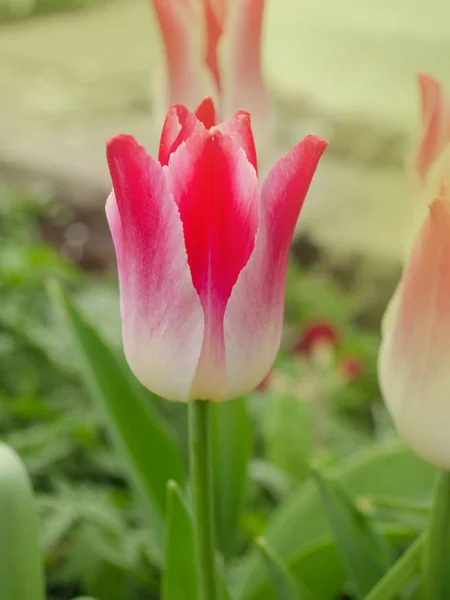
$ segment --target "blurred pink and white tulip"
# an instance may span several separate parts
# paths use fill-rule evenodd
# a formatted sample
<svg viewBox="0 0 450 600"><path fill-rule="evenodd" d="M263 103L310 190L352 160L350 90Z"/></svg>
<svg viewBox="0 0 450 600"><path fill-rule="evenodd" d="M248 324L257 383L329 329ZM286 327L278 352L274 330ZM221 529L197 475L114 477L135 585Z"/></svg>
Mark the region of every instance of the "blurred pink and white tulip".
<svg viewBox="0 0 450 600"><path fill-rule="evenodd" d="M165 64L164 81L155 85L154 100L154 113L158 124L164 117L170 104L181 104L192 110L208 95L215 99L221 120L229 119L237 110L246 110L252 114L252 124L258 148L263 148L270 140L273 128L273 111L267 90L263 82L261 67L261 46L264 0L151 0L162 35L165 53Z"/></svg>
<svg viewBox="0 0 450 600"><path fill-rule="evenodd" d="M379 359L379 379L383 396L399 433L414 452L437 467L450 470L450 215L450 191L446 178L450 175L448 162L442 160L449 147L450 135L450 102L442 87L428 76L423 75L420 79L422 98L423 133L414 156L415 177L422 194L428 193L429 202L417 233L399 285L385 316ZM442 181L438 185L439 173Z"/></svg>
<svg viewBox="0 0 450 600"><path fill-rule="evenodd" d="M108 141L107 155L113 186L106 209L117 257L120 287L123 339L127 360L136 377L149 389L167 399L185 401L196 399L222 400L236 397L254 389L268 374L278 350L283 321L285 281L290 243L298 216L317 165L326 145L321 139L310 135L297 145L272 168L261 187L258 183L255 147L248 113L240 110L229 120L216 126L213 102L207 98L194 114L182 105L171 106L163 127L158 160L154 160L131 136L119 135Z"/></svg>

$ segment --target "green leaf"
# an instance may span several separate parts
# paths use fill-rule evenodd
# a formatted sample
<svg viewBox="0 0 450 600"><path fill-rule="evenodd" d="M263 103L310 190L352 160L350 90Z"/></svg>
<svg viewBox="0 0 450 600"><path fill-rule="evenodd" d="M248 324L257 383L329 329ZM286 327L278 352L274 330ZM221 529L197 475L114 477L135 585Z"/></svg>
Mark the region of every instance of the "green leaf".
<svg viewBox="0 0 450 600"><path fill-rule="evenodd" d="M219 592L220 596L220 600L233 600L233 599L228 589L228 586L226 580L226 575L223 569L221 569L219 564L218 570Z"/></svg>
<svg viewBox="0 0 450 600"><path fill-rule="evenodd" d="M303 550L289 562L289 572L298 580L302 581L310 592L314 600L335 599L341 596L347 581L347 577L335 543L331 535L320 539L315 545ZM382 531L389 544L401 546L415 538L415 532L400 530L394 526L384 527ZM276 600L276 596L269 595L269 585L266 585L262 597L266 600Z"/></svg>
<svg viewBox="0 0 450 600"><path fill-rule="evenodd" d="M309 590L314 600L331 599L337 598L346 581L345 573L334 542L331 537L327 538L323 538L314 545L303 550L289 562L289 570L295 578L303 581ZM264 592L264 600L269 600L269 599Z"/></svg>
<svg viewBox="0 0 450 600"><path fill-rule="evenodd" d="M24 466L14 451L4 444L0 444L0 546L2 550L0 564L0 598L7 600L44 600L44 579L38 537L38 525L35 502L30 481Z"/></svg>
<svg viewBox="0 0 450 600"><path fill-rule="evenodd" d="M387 547L382 539L377 533L368 517L360 511L347 495L338 482L323 478L318 472L312 472L318 487L325 512L334 535L339 553L358 598L363 598L381 578L388 569L390 561Z"/></svg>
<svg viewBox="0 0 450 600"><path fill-rule="evenodd" d="M168 481L168 496L167 535L165 565L162 587L162 600L183 600L187 598L194 600L198 598L194 545L194 528L192 511L184 499L178 485L173 481ZM222 600L232 600L225 583L225 575L218 564L219 593Z"/></svg>
<svg viewBox="0 0 450 600"><path fill-rule="evenodd" d="M241 513L247 487L247 469L252 450L251 426L248 417L245 398L240 398L235 400L213 404L211 408L211 426L213 471L216 530L218 546L226 558L232 556L235 549Z"/></svg>
<svg viewBox="0 0 450 600"><path fill-rule="evenodd" d="M167 488L167 526L165 567L162 585L162 600L183 600L187 598L194 600L198 598L195 558L193 518L176 482L169 480Z"/></svg>
<svg viewBox="0 0 450 600"><path fill-rule="evenodd" d="M298 584L287 569L268 546L266 542L263 538L258 538L255 542L257 547L260 551L267 568L268 573L278 600L309 600L311 597L305 586Z"/></svg>
<svg viewBox="0 0 450 600"><path fill-rule="evenodd" d="M312 481L307 481L291 494L287 501L271 514L265 535L272 548L292 573L299 573L316 600L331 600L337 597L342 590L343 580L337 577L342 571L341 561L332 542L330 529L320 504L318 493ZM330 474L338 479L352 497L370 499L372 495L417 501L425 501L429 500L435 477L434 469L408 451L400 443L394 442L362 452L345 466L331 470ZM267 573L261 558L256 552L251 550L242 561L233 577L235 581L235 597L239 600L267 600L270 596ZM309 577L308 569L315 569L316 561L323 562L326 572L336 573L336 583L329 577ZM329 549L310 555L312 550L322 543ZM302 556L309 556L306 569ZM327 555L325 562L324 551Z"/></svg>
<svg viewBox="0 0 450 600"><path fill-rule="evenodd" d="M398 596L405 586L414 576L419 570L424 543L426 534L422 534L404 553L384 576L370 591L364 598L364 600L392 600Z"/></svg>
<svg viewBox="0 0 450 600"><path fill-rule="evenodd" d="M180 452L165 426L152 409L149 397L143 394L137 383L126 368L123 362L118 360L96 331L83 317L62 291L56 288L55 292L68 324L81 360L83 374L86 384L102 413L112 439L125 461L134 483L147 502L147 509L156 535L162 545L164 538L164 521L166 488L167 480L172 479L183 485L184 473Z"/></svg>

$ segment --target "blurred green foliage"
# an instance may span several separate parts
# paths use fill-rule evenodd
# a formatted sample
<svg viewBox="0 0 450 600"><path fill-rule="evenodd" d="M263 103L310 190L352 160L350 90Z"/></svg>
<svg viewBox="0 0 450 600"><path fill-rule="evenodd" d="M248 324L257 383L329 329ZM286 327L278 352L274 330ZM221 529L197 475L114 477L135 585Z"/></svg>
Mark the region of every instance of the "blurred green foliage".
<svg viewBox="0 0 450 600"><path fill-rule="evenodd" d="M54 249L40 242L40 221L53 218L54 207L48 202L14 193L6 188L0 189L0 431L2 438L20 454L30 473L37 491L41 518L42 546L45 553L50 600L71 598L78 593L89 593L101 600L148 597L148 592L156 588L156 567L161 559L137 509L133 503L123 476L121 464L106 443L96 415L77 376L72 353L65 328L51 309L45 284L48 279L57 278L82 295L86 282L81 273ZM133 590L133 596L124 594L124 590Z"/></svg>
<svg viewBox="0 0 450 600"><path fill-rule="evenodd" d="M64 222L54 204L47 199L24 196L2 186L0 200L0 436L20 454L31 475L37 493L41 526L41 543L45 557L49 600L68 600L83 593L99 600L136 600L158 598L164 557L127 482L122 463L110 446L81 378L78 365L65 326L49 301L45 281L56 278L69 290L82 310L117 350L120 343L117 286L107 275L83 273L42 239L43 222ZM266 527L292 493L299 493L308 475L308 465L336 467L360 449L390 435L391 429L380 403L375 373L378 333L360 331L355 318L360 308L358 299L323 274L309 273L292 264L289 270L287 290L287 317L285 337L277 364L265 387L247 398L255 445L249 464L250 481L243 504L229 577L238 572L241 559L253 546L252 539L265 533ZM314 321L328 322L336 331L338 342L328 348L325 357L292 352L304 328ZM152 398L159 417L172 429L186 460L185 407ZM349 357L361 366L356 376L349 377L343 366Z"/></svg>

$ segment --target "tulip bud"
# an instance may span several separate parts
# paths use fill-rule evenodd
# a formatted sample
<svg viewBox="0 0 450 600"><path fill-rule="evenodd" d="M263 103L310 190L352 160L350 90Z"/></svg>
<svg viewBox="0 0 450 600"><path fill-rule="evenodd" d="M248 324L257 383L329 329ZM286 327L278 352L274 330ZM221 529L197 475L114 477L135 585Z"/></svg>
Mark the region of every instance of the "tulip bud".
<svg viewBox="0 0 450 600"><path fill-rule="evenodd" d="M107 215L116 251L120 288L123 338L126 357L137 378L152 391L168 399L186 401L197 399L219 400L237 397L254 389L269 372L279 347L284 311L284 291L290 243L298 216L317 165L327 143L311 135L297 145L272 168L260 189L258 182L255 147L248 113L241 111L228 121L214 126L214 106L207 99L194 114L182 106L171 106L163 128L157 162L131 136L119 135L109 140L107 154L114 189L107 202Z"/></svg>
<svg viewBox="0 0 450 600"><path fill-rule="evenodd" d="M448 434L450 427L450 194L444 179L440 187L431 191L430 171L446 175L450 164L441 160L449 146L450 132L450 103L441 86L429 76L423 75L419 79L422 97L423 134L415 153L413 164L422 196L426 193L430 199L436 196L427 209L425 203L415 215L424 213L399 285L386 313L383 324L383 337L379 355L379 378L382 394L399 433L414 452L439 468L450 470L450 447Z"/></svg>
<svg viewBox="0 0 450 600"><path fill-rule="evenodd" d="M379 380L384 399L401 436L414 452L437 467L450 470L450 445L449 441L450 415L450 197L435 199L429 209L429 214L419 232L409 261L405 269L390 312L380 350L379 361Z"/></svg>

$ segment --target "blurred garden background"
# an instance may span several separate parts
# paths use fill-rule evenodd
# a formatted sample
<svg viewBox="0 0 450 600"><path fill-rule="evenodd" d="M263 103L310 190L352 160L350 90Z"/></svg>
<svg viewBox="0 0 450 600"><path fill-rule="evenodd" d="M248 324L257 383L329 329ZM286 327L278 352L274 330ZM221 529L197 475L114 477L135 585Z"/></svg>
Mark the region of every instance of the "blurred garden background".
<svg viewBox="0 0 450 600"><path fill-rule="evenodd" d="M156 598L162 558L88 393L66 327L49 300L47 281L57 278L72 295L81 311L120 352L120 324L114 252L103 212L110 185L104 152L106 138L120 132L130 133L154 151L159 134L151 118L155 82L162 59L160 36L146 0L0 0L0 436L18 452L31 474L38 501L49 600L69 600L78 594L90 594L100 600L138 600ZM391 535L406 543L424 524L428 510L432 469L402 453L393 457L388 470L383 461L396 441L378 390L376 371L380 320L399 277L403 247L402 228L408 213L408 189L405 166L419 130L419 97L415 74L425 70L450 87L450 3L446 0L341 0L267 0L263 51L265 75L278 111L277 136L271 163L307 133L316 133L331 142L301 214L288 277L285 337L278 361L266 384L248 399L254 441L249 466L250 482L240 520L235 552L241 557L228 566L240 600L270 598L241 582L251 580L251 557L246 555L254 537L263 533L269 520L288 518L278 507L287 499L311 493L301 491L309 463L344 471L377 446L381 457L364 480L351 476L348 481L362 507L391 524ZM314 504L307 501L296 518L302 547L284 546L289 559L299 565L307 548L318 548L327 535L326 529L308 530ZM162 420L168 423L186 456L185 407L148 397ZM337 595L316 572L318 599L331 600ZM323 560L340 570L338 557L330 550ZM410 484L404 477L411 460L417 475ZM411 501L409 509L394 507L399 495Z"/></svg>

